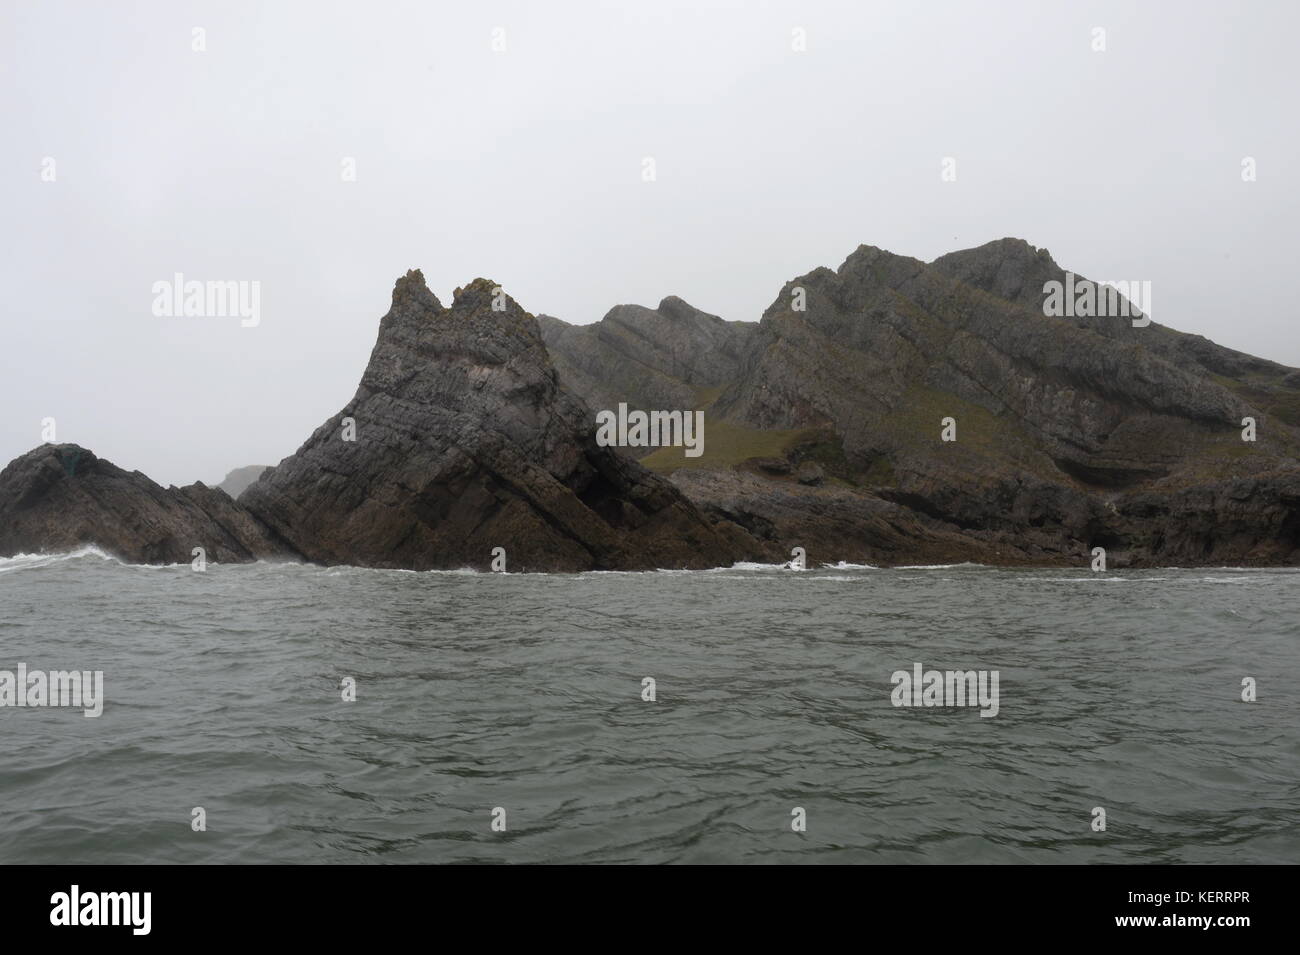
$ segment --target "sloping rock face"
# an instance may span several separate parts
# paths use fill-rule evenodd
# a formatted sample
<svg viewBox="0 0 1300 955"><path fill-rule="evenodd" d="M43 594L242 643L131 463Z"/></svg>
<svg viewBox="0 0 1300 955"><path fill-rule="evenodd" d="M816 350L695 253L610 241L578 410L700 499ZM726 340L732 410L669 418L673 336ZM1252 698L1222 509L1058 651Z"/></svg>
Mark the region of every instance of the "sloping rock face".
<svg viewBox="0 0 1300 955"><path fill-rule="evenodd" d="M1183 333L1156 323L1136 328L1128 321L1098 315L1071 317L1067 321L1110 340L1139 347L1193 374L1218 376L1214 381L1251 400L1265 411L1277 414L1291 426L1300 426L1300 371L1216 344L1202 336ZM932 268L973 288L1040 313L1045 296L1043 288L1047 282L1065 283L1066 271L1056 264L1046 249L1037 249L1020 239L1007 238L973 249L952 252L931 262ZM1120 280L1134 276L1114 276Z"/></svg>
<svg viewBox="0 0 1300 955"><path fill-rule="evenodd" d="M672 482L709 514L739 524L769 545L782 562L793 557L792 547L802 547L808 567L840 562L882 566L908 564L990 563L1004 565L1027 565L1059 562L1028 542L1015 543L993 535L972 535L894 503L840 486L807 486L800 483L769 481L747 472L683 468L672 474Z"/></svg>
<svg viewBox="0 0 1300 955"><path fill-rule="evenodd" d="M615 410L621 401L633 409L694 410L707 402L716 391L735 380L758 327L753 322L729 322L699 310L672 295L653 310L638 305L618 305L595 324L574 326L549 316L537 316L543 337L561 381L593 410ZM648 453L648 449L627 448L624 452L639 456Z"/></svg>
<svg viewBox="0 0 1300 955"><path fill-rule="evenodd" d="M0 474L0 557L18 553L65 552L92 544L130 563L191 563L194 547L203 547L206 560L220 563L270 559L295 559L298 553L224 493L198 483L182 488L163 488L138 471L128 472L74 444L43 445L14 460Z"/></svg>
<svg viewBox="0 0 1300 955"><path fill-rule="evenodd" d="M368 366L354 398L294 454L266 473L243 494L240 502L312 561L416 569L490 567L494 548L505 548L507 570L561 570L713 567L762 555L763 547L736 526L707 519L673 486L613 449L595 444L594 413L577 397L561 389L535 318L483 278L458 291L448 309L426 287L422 274L414 270L398 281Z"/></svg>
<svg viewBox="0 0 1300 955"><path fill-rule="evenodd" d="M997 421L955 442L957 448L983 440L986 457L1014 461L1016 443L1028 444L1045 468L1086 473L1100 485L1120 486L1173 471L1182 460L1199 455L1203 440L1232 436L1252 409L1242 398L1207 376L1165 360L1140 337L1153 328L1133 328L1127 318L1089 319L1114 330L1111 336L994 295L947 276L940 268L863 246L836 273L823 268L791 282L765 314L760 330L761 345L744 377L720 400L721 410L758 425L784 427L831 423L844 437L846 453L864 459L876 454L935 453L941 417L979 408ZM792 308L796 286L806 290L807 311ZM994 286L1019 287L1003 267ZM1289 448L1296 436L1285 434Z"/></svg>

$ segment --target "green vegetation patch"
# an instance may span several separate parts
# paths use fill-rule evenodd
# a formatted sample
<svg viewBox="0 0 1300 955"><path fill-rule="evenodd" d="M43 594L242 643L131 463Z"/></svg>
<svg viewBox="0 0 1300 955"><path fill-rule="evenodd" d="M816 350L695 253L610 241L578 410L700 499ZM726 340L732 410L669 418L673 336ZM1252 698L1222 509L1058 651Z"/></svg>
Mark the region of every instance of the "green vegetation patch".
<svg viewBox="0 0 1300 955"><path fill-rule="evenodd" d="M729 469L751 458L758 457L784 458L792 447L823 433L823 429L767 430L753 429L721 419L711 419L706 416L704 429L703 452L699 457L686 457L682 447L661 447L639 461L642 465L657 472L666 473L685 467L718 470Z"/></svg>
<svg viewBox="0 0 1300 955"><path fill-rule="evenodd" d="M1281 374L1271 378L1257 374L1252 376L1252 381L1242 381L1219 374L1212 374L1214 380L1266 414L1294 427L1300 427L1300 391L1281 385ZM1261 387L1256 382L1274 387Z"/></svg>

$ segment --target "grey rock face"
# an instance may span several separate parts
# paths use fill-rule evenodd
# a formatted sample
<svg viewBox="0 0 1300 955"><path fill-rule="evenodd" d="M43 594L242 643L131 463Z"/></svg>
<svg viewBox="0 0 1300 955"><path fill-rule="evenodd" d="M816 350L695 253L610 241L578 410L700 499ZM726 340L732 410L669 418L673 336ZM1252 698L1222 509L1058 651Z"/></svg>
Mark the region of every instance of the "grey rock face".
<svg viewBox="0 0 1300 955"><path fill-rule="evenodd" d="M736 369L708 409L706 421L766 432L823 429L835 434L845 457L843 475L859 494L885 499L991 547L991 559L1076 559L1103 541L1137 563L1229 561L1300 562L1289 513L1290 481L1300 459L1300 372L1160 325L1133 326L1129 316L1053 317L1044 314L1045 283L1067 278L1049 254L1018 239L1004 239L926 263L862 245L836 270L819 268L786 284L753 333L740 339L738 359L714 370ZM594 357L594 347L571 337L564 340L567 367L582 367L592 394L616 385L611 365ZM774 499L791 500L788 474L762 452L745 469L771 478ZM658 352L629 331L624 360ZM1241 481L1251 482L1258 504L1231 505ZM681 479L694 499L717 510L694 477ZM1207 523L1184 520L1193 501L1212 508ZM1256 420L1259 440L1243 443L1240 434L1246 417ZM1220 516L1240 529L1214 538L1209 529ZM952 419L956 440L942 440L944 419ZM798 507L784 524L796 530Z"/></svg>
<svg viewBox="0 0 1300 955"><path fill-rule="evenodd" d="M632 409L693 410L708 402L716 391L736 378L758 327L753 323L729 322L699 310L671 295L654 310L634 305L621 305L611 309L601 321L591 325L570 325L549 316L538 316L543 338L563 383L591 408L615 410L622 401ZM645 454L645 450L627 449L630 454Z"/></svg>
<svg viewBox="0 0 1300 955"><path fill-rule="evenodd" d="M957 399L947 414L972 405L1017 426L1051 458L1099 468L1122 466L1127 450L1148 450L1152 431L1179 432L1177 439L1165 442L1168 454L1179 455L1186 424L1226 435L1250 409L1240 397L1218 383L1181 368L1132 340L1123 342L972 288L925 264L863 246L835 273L823 268L791 282L763 316L761 344L747 374L722 397L722 410L762 427L799 427L830 422L843 436L849 454L867 454L915 443L908 435L890 435L890 425L913 413L932 415L936 433L945 395ZM807 312L793 311L791 290L797 286L807 289ZM1005 268L997 273L1000 284L1018 285ZM1158 421L1160 429L1142 429L1141 423ZM1149 433L1130 438L1134 426ZM1151 330L1128 328L1132 336Z"/></svg>
<svg viewBox="0 0 1300 955"><path fill-rule="evenodd" d="M63 552L92 544L126 561L138 563L190 563L195 547L203 547L206 560L220 563L298 557L297 552L224 493L198 483L182 488L163 488L139 472L127 472L75 445L43 445L14 460L0 474L0 557L18 553Z"/></svg>
<svg viewBox="0 0 1300 955"><path fill-rule="evenodd" d="M1187 334L1154 322L1142 328L1109 316L1069 317L1071 323L1115 342L1137 346L1196 375L1222 375L1230 379L1255 378L1256 390L1267 390L1272 377L1284 390L1300 387L1300 380L1282 381L1295 370L1270 361L1218 345L1202 336ZM1040 313L1045 299L1044 285L1049 282L1065 283L1067 271L1056 264L1046 249L1037 249L1020 239L1007 238L973 249L950 253L935 260L930 267L964 284ZM1104 280L1140 280L1140 276L1093 277ZM1287 423L1300 426L1300 415L1292 414ZM1075 282L1090 280L1078 275ZM1219 382L1233 389L1231 382Z"/></svg>
<svg viewBox="0 0 1300 955"><path fill-rule="evenodd" d="M809 566L843 562L879 565L970 562L1008 564L1055 563L1059 558L992 538L985 539L965 534L957 528L869 494L838 487L811 487L792 482L770 481L750 473L682 468L673 474L672 481L698 505L719 519L739 524L768 547L766 560L789 561L794 546L804 548Z"/></svg>
<svg viewBox="0 0 1300 955"><path fill-rule="evenodd" d="M240 501L312 561L409 568L489 567L494 547L504 547L511 570L565 570L719 566L754 553L757 546L741 529L710 522L671 485L613 449L595 444L593 412L559 385L535 318L483 278L458 291L448 309L426 288L422 274L414 270L398 281L368 366L354 398L292 456L261 476ZM348 418L355 427L355 441L345 440Z"/></svg>
<svg viewBox="0 0 1300 955"><path fill-rule="evenodd" d="M863 245L836 270L820 268L787 283L758 324L725 322L670 297L652 309L621 305L592 327L532 317L486 279L472 282L445 308L414 270L398 281L356 396L291 456L263 474L236 500L202 485L166 489L71 445L38 447L0 471L0 555L98 545L133 562L187 562L198 545L216 562L280 557L412 569L488 567L495 547L504 548L510 571L721 566L743 559L784 560L800 545L815 562L1085 564L1093 546L1106 547L1110 565L1300 564L1300 372L1154 323L1135 328L1127 317L1054 317L1043 314L1043 284L1066 277L1047 252L1007 238L925 263ZM594 412L623 402L642 410L705 409L704 456L648 457L671 481L595 441ZM1255 441L1242 441L1244 418L1254 419Z"/></svg>

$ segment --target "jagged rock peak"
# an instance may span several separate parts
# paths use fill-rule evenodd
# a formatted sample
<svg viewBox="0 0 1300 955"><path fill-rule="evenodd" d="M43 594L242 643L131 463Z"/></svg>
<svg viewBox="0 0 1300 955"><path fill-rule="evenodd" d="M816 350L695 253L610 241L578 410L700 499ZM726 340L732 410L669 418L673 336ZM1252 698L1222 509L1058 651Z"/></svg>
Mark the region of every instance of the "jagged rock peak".
<svg viewBox="0 0 1300 955"><path fill-rule="evenodd" d="M482 305L491 306L493 300L501 286L493 280L479 276L465 285L456 288L453 293L453 307L472 308ZM504 295L504 290L499 294Z"/></svg>
<svg viewBox="0 0 1300 955"><path fill-rule="evenodd" d="M392 295L392 305L394 309L405 307L422 307L440 314L444 309L440 302L428 287L421 269L410 269L405 275L398 278L395 284Z"/></svg>
<svg viewBox="0 0 1300 955"><path fill-rule="evenodd" d="M1037 248L1024 239L1016 237L1005 237L1000 239L990 241L979 246L947 253L934 259L931 264L936 263L943 259L979 257L1019 260L1036 259L1056 265L1049 251L1045 248Z"/></svg>
<svg viewBox="0 0 1300 955"><path fill-rule="evenodd" d="M695 307L676 295L668 295L661 300L656 311L660 314L677 321L692 321L719 322L723 321L720 317L703 311Z"/></svg>
<svg viewBox="0 0 1300 955"><path fill-rule="evenodd" d="M1018 304L1034 307L1041 305L1044 282L1062 279L1064 272L1045 248L1039 249L1020 238L1002 238L974 248L952 252L932 260L931 267L966 284Z"/></svg>
<svg viewBox="0 0 1300 955"><path fill-rule="evenodd" d="M311 561L412 568L486 567L495 547L507 548L512 569L569 569L721 566L758 551L759 544L735 527L716 527L670 484L596 441L592 412L560 386L536 319L489 279L479 278L455 290L451 307L424 321L432 309L403 297L381 321L381 331L355 397L300 448L248 489L240 501Z"/></svg>

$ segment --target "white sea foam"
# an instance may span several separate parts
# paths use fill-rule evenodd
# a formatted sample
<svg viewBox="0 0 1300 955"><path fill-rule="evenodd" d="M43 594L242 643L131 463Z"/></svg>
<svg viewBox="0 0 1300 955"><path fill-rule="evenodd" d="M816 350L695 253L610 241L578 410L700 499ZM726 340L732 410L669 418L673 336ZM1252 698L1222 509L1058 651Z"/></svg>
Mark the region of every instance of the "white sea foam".
<svg viewBox="0 0 1300 955"><path fill-rule="evenodd" d="M330 577L360 574L406 574L411 575L428 574L446 576L495 576L490 572L469 568L417 570L402 568L379 568L340 564L323 567L315 565L290 562L281 562L281 566L300 567L308 568Z"/></svg>
<svg viewBox="0 0 1300 955"><path fill-rule="evenodd" d="M35 554L21 553L8 557L0 557L0 573L22 569L41 567L76 559L91 558L121 562L111 555L92 545L88 545L73 551L61 553L39 553Z"/></svg>
<svg viewBox="0 0 1300 955"><path fill-rule="evenodd" d="M962 563L935 565L902 565L892 568L896 570L930 570L953 569L994 569L982 564L967 562Z"/></svg>
<svg viewBox="0 0 1300 955"><path fill-rule="evenodd" d="M190 563L156 564L141 564L126 562L94 545L87 545L72 551L56 553L22 553L0 559L0 573L49 566L80 559L112 561L122 566L142 570L164 570L190 567ZM289 560L259 560L251 562L224 565L227 569L264 568L300 568L333 576L354 572L424 574L459 576L498 576L494 573L466 567L417 571L399 568L373 568L342 564L325 566ZM756 573L790 572L791 562L773 563L741 561L731 565L698 570L669 568L654 570L624 571L598 570L579 572L584 575L627 575L650 574L685 575L701 573L727 575L722 579L753 579L748 576ZM838 561L810 569L819 579L860 579L848 577L839 578L817 575L817 571L893 570L900 571L920 571L961 569L998 570L1003 569L971 562L930 565L902 565L885 568L875 565ZM1232 577L1205 576L1200 580L1209 583L1239 583L1263 578L1267 574L1300 574L1300 568L1276 567L1214 567L1204 569L1211 572L1256 575ZM1174 578L1141 576L1128 572L1114 571L1079 577L1026 577L1028 581L1055 582L1095 582L1099 581L1160 582ZM512 572L506 576L575 576L566 573L542 572ZM1162 567L1154 570L1179 571L1192 568ZM210 566L222 566L210 561Z"/></svg>
<svg viewBox="0 0 1300 955"><path fill-rule="evenodd" d="M779 563L764 563L740 561L728 567L720 567L711 569L714 571L780 571L789 569L790 565L789 562Z"/></svg>

